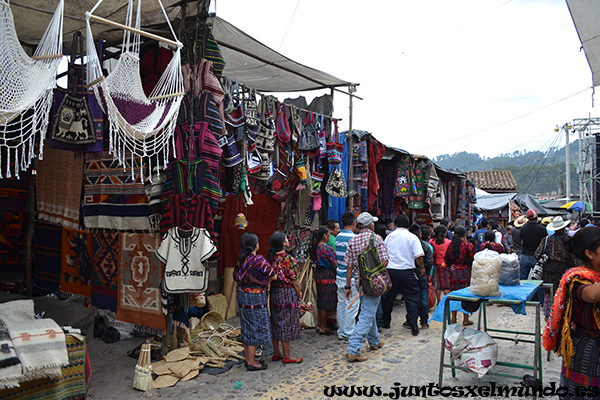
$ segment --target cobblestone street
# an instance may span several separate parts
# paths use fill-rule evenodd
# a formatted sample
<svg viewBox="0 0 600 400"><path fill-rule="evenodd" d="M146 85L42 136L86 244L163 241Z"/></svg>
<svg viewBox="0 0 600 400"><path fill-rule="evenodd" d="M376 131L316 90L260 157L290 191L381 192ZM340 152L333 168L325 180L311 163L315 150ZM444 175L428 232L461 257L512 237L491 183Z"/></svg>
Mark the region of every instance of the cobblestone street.
<svg viewBox="0 0 600 400"><path fill-rule="evenodd" d="M179 382L172 388L152 389L145 393L132 388L133 377L136 360L123 354L127 351L133 349L141 342L142 338L138 338L107 345L99 339L93 339L89 345L92 368L92 376L87 397L93 399L106 399L127 400L152 398L199 399L231 399L246 398L269 399L304 399L349 398L348 395L328 397L329 391L324 391L325 387L351 385L381 387L382 395L370 398L391 398L392 387L413 385L420 386L438 382L439 361L442 333L442 323L432 321L430 330L421 330L417 337L412 336L410 330L402 328L405 312L404 307L397 303L393 314L391 328L383 331L384 348L374 351L362 349L369 358L365 363L350 363L345 360L346 345L335 336L318 335L314 329L304 330L300 341L292 343L292 354L305 358L302 364L284 364L272 361L267 356L268 370L248 373L243 364L233 366L229 371L215 376L204 373L187 382ZM498 328L533 331L535 318L532 308L528 308L528 316L514 314L511 308L491 306L488 310L488 321ZM451 370L445 369L443 383L448 386L489 385L493 382L499 385L519 386L519 380L511 378L488 375L478 379L476 374L457 371L455 379L451 375ZM499 346L498 361L533 364L533 344L508 341L497 341ZM546 386L554 381L558 386L561 361L553 354L549 363L543 351L543 381ZM532 373L525 370L511 370L496 366L493 371L524 375ZM237 319L229 320L235 327ZM505 398L501 397L471 397L476 398ZM369 398L364 395L353 398ZM446 352L446 363L450 359ZM439 395L430 398L444 398ZM478 320L475 313L473 320Z"/></svg>

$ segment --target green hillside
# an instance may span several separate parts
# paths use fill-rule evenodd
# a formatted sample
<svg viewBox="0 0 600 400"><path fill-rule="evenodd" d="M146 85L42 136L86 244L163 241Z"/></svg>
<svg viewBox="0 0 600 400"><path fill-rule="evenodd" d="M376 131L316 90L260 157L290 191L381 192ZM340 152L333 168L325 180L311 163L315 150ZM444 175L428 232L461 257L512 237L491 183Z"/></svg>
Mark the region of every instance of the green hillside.
<svg viewBox="0 0 600 400"><path fill-rule="evenodd" d="M491 158L482 157L475 153L463 152L452 154L444 154L434 158L435 162L442 167L464 171L511 170L519 186L519 192L533 194L558 192L559 179L565 180L565 150L564 146L560 148L553 148L544 153L540 151L526 152L516 151L511 154L504 154ZM577 194L579 189L579 180L576 165L576 156L579 150L577 141L570 144L571 164L571 188L572 194Z"/></svg>

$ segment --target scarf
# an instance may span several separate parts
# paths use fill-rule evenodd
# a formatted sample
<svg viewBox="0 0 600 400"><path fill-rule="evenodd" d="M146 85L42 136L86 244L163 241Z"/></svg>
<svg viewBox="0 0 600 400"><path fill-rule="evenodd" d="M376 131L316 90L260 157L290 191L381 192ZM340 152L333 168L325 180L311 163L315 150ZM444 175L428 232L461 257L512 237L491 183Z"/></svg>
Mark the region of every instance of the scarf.
<svg viewBox="0 0 600 400"><path fill-rule="evenodd" d="M548 322L542 336L543 346L547 351L556 350L558 355L563 357L565 366L569 366L574 353L573 342L571 336L571 322L574 300L574 285L577 283L587 284L600 283L600 273L589 269L585 267L577 267L569 270L565 273L560 283L555 295ZM593 311L595 322L600 326L600 311L595 307Z"/></svg>

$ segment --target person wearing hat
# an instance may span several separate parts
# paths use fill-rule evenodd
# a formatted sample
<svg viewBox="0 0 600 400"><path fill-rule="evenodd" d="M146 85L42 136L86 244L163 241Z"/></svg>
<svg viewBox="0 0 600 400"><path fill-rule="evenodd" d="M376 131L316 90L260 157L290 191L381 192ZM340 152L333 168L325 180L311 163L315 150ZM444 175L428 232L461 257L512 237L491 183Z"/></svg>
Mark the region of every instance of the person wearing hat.
<svg viewBox="0 0 600 400"><path fill-rule="evenodd" d="M553 285L554 293L558 287L561 278L567 269L577 266L573 255L566 250L565 244L569 237L566 232L566 228L570 223L569 219L565 221L561 216L555 216L548 225L546 229L554 231L554 234L544 239L537 248L534 256L537 261L544 253L548 258L543 267L542 278L545 283L549 283ZM544 304L551 305L553 298L547 290L544 294ZM545 314L549 311L549 307L544 307Z"/></svg>
<svg viewBox="0 0 600 400"><path fill-rule="evenodd" d="M520 215L519 217L515 219L513 223L513 227L511 230L512 240L511 251L516 254L517 254L520 259L522 252L522 242L520 234L522 227L527 223L527 219L524 215Z"/></svg>
<svg viewBox="0 0 600 400"><path fill-rule="evenodd" d="M520 235L522 242L522 253L520 261L520 279L524 280L528 279L530 270L535 266L536 262L534 255L541 242L548 234L546 229L538 223L538 215L536 209L529 209L526 214L527 216L528 222L521 228Z"/></svg>
<svg viewBox="0 0 600 400"><path fill-rule="evenodd" d="M418 237L409 231L410 221L406 215L399 215L395 220L396 229L386 237L385 244L388 250L390 261L387 267L393 287L386 295L382 301L382 328L390 328L391 316L396 295L400 292L405 300L407 315L407 322L412 331L413 336L417 336L419 332L417 319L420 302L420 296L419 277L425 275L423 260L424 252Z"/></svg>
<svg viewBox="0 0 600 400"><path fill-rule="evenodd" d="M548 232L548 236L552 236L554 234L554 230L552 230L549 226L552 222L553 219L550 217L543 217L541 221L541 225L546 228L547 232Z"/></svg>
<svg viewBox="0 0 600 400"><path fill-rule="evenodd" d="M357 218L357 234L348 242L344 262L347 267L346 276L345 296L347 300L350 300L352 293L351 283L353 278L360 293L358 274L358 257L367 247L372 236L373 237L381 263L387 267L389 258L386 246L382 238L374 233L374 223L379 219L366 212L362 212ZM374 297L363 294L360 296L361 310L354 331L348 342L346 358L351 362L361 362L367 360L367 355L361 354L361 350L367 338L370 350L376 350L382 347L384 343L380 338L376 321L376 314L381 296Z"/></svg>

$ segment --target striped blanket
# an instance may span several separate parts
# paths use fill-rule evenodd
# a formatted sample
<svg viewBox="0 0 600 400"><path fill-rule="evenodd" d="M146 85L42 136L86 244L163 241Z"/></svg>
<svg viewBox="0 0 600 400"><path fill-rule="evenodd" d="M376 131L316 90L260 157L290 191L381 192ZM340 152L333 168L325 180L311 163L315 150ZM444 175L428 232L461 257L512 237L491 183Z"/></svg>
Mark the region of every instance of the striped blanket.
<svg viewBox="0 0 600 400"><path fill-rule="evenodd" d="M0 304L0 318L5 324L17 355L22 365L23 380L28 380L42 378L54 378L62 376L61 367L68 365L68 357L64 331L51 319L34 319L34 304L32 299L27 300L19 300Z"/></svg>
<svg viewBox="0 0 600 400"><path fill-rule="evenodd" d="M86 157L84 177L84 224L86 228L102 228L118 230L150 230L148 215L148 199L144 190L144 184L138 172L132 177L131 168L136 171L140 171L139 159L134 159L134 165L130 165L130 159L128 159L127 167L119 166L119 161L114 159L108 152L100 153L87 153Z"/></svg>
<svg viewBox="0 0 600 400"><path fill-rule="evenodd" d="M18 382L19 378L22 378L22 368L9 335L8 329L2 320L0 320L0 389L16 387L19 386Z"/></svg>

